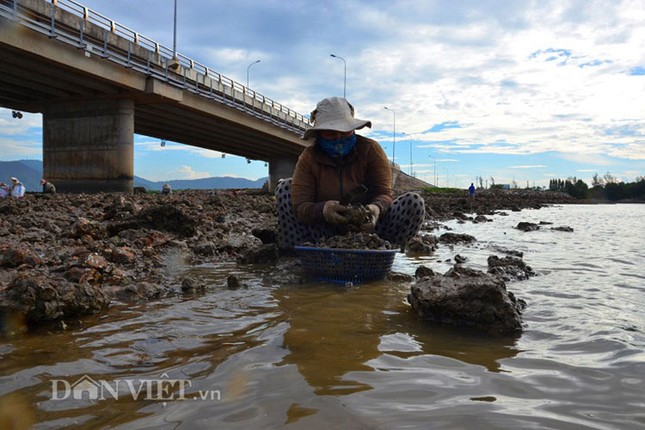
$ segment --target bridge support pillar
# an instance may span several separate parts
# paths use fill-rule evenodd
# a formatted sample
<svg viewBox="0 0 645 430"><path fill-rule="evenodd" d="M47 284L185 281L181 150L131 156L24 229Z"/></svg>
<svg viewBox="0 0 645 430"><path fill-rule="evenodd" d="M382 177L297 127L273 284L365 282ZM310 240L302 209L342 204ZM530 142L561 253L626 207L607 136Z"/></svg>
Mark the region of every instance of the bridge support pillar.
<svg viewBox="0 0 645 430"><path fill-rule="evenodd" d="M289 178L293 176L294 171L297 160L297 158L282 158L270 160L269 165L269 191L273 192L279 180Z"/></svg>
<svg viewBox="0 0 645 430"><path fill-rule="evenodd" d="M133 192L134 124L134 101L125 99L69 101L49 104L43 112L43 161L44 177L54 183L58 191L75 193L116 192Z"/></svg>

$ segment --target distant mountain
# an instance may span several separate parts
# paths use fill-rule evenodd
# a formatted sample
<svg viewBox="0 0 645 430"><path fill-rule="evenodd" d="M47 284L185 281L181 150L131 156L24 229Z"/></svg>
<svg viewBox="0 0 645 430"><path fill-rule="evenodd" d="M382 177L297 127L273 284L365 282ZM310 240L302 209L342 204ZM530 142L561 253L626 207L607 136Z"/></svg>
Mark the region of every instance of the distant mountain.
<svg viewBox="0 0 645 430"><path fill-rule="evenodd" d="M225 177L212 177L200 179L188 180L174 180L153 182L139 177L135 177L134 186L142 186L149 190L161 190L162 185L167 183L171 186L173 190L182 189L238 189L261 188L267 180L266 177L253 181L245 178Z"/></svg>
<svg viewBox="0 0 645 430"><path fill-rule="evenodd" d="M42 178L42 161L34 160L22 160L18 161L0 161L0 181L10 185L10 177L16 177L24 184L27 191L41 191L40 179Z"/></svg>
<svg viewBox="0 0 645 430"><path fill-rule="evenodd" d="M169 183L174 190L185 189L238 189L261 188L267 180L266 177L253 181L245 178L223 177L214 177L191 180L151 181L140 177L134 176L134 186L141 186L149 190L160 190L164 183ZM17 177L25 186L28 191L41 191L43 187L39 184L43 174L43 163L39 160L20 160L16 161L0 161L0 182L10 183L10 177Z"/></svg>

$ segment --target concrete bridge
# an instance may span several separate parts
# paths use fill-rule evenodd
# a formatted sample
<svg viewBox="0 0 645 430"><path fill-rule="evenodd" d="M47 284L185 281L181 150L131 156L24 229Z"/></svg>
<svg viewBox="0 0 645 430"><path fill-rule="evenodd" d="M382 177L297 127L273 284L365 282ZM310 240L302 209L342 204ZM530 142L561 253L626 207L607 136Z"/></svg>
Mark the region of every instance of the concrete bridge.
<svg viewBox="0 0 645 430"><path fill-rule="evenodd" d="M298 156L308 143L299 138L310 124L307 118L206 67L155 42L71 0L0 0L0 106L16 110L43 114L43 153L44 175L65 192L133 191L133 146L135 133L268 162L271 187L281 178L291 176Z"/></svg>

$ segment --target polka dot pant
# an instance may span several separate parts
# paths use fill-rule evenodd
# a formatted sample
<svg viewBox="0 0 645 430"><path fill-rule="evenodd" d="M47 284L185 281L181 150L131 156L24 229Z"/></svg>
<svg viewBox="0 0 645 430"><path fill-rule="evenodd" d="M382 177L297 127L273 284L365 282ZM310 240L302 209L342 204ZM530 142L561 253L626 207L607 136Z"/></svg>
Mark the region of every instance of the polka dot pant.
<svg viewBox="0 0 645 430"><path fill-rule="evenodd" d="M425 216L425 207L423 199L416 193L408 192L395 199L388 211L376 224L375 232L382 238L402 247L418 232ZM279 182L275 190L276 204L278 215L278 244L280 248L285 249L307 242L317 242L321 237L333 235L336 231L330 226L325 224L321 225L307 225L299 222L293 212L291 198L291 178Z"/></svg>
<svg viewBox="0 0 645 430"><path fill-rule="evenodd" d="M423 199L416 193L412 192L408 192L396 198L393 202L385 216L378 221L375 228L375 232L382 238L402 247L413 237L417 234L425 217L425 204Z"/></svg>

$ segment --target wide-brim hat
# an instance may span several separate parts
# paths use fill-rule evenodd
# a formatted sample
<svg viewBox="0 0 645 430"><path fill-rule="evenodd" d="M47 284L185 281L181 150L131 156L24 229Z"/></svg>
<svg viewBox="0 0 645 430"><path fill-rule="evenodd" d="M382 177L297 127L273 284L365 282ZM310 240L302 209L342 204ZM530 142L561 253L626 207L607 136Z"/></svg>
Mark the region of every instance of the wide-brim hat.
<svg viewBox="0 0 645 430"><path fill-rule="evenodd" d="M13 182L19 182L19 181L16 177L12 177L9 179Z"/></svg>
<svg viewBox="0 0 645 430"><path fill-rule="evenodd" d="M347 132L360 129L366 126L371 128L371 121L354 118L354 108L345 98L337 97L331 97L324 99L318 103L315 110L311 112L310 119L314 122L314 126L304 132L302 139L306 140L314 136L317 130L329 130L343 132Z"/></svg>

